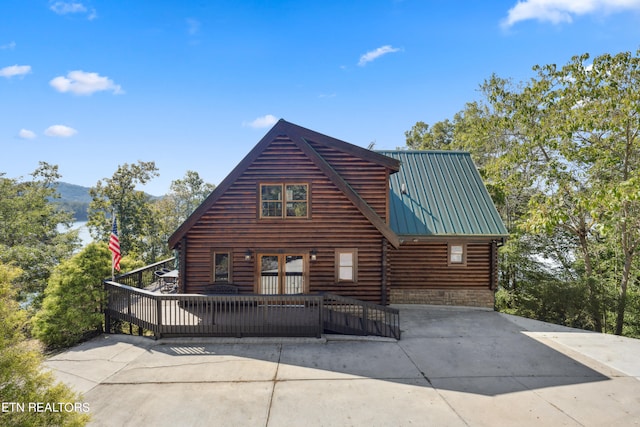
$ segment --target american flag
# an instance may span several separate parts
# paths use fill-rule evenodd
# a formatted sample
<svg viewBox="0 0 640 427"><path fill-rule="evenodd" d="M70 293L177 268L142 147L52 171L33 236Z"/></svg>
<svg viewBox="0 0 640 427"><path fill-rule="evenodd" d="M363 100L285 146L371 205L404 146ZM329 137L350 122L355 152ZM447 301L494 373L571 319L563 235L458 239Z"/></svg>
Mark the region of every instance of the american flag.
<svg viewBox="0 0 640 427"><path fill-rule="evenodd" d="M120 271L120 264L121 256L120 245L117 230L116 216L113 214L113 221L112 230L109 241L108 247L112 254L112 266L115 270Z"/></svg>

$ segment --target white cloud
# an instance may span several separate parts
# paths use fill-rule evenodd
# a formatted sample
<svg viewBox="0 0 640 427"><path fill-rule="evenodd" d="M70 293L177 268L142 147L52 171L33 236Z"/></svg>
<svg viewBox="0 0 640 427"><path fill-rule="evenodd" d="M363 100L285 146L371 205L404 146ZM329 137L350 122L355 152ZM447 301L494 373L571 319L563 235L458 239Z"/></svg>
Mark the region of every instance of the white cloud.
<svg viewBox="0 0 640 427"><path fill-rule="evenodd" d="M77 134L77 130L73 128L63 125L54 125L47 128L44 132L45 136L56 137L70 137Z"/></svg>
<svg viewBox="0 0 640 427"><path fill-rule="evenodd" d="M16 43L13 41L9 43L4 45L0 45L0 50L12 50L16 47Z"/></svg>
<svg viewBox="0 0 640 427"><path fill-rule="evenodd" d="M571 23L574 16L589 14L601 14L612 13L627 10L640 10L640 0L525 0L521 1L519 0L516 5L509 10L507 17L501 22L502 28L507 28L518 22L533 19L544 22L545 21L557 24L564 22Z"/></svg>
<svg viewBox="0 0 640 427"><path fill-rule="evenodd" d="M31 66L25 65L20 66L18 65L14 65L6 67L0 69L0 77L4 77L9 78L16 76L22 76L31 73Z"/></svg>
<svg viewBox="0 0 640 427"><path fill-rule="evenodd" d="M80 14L88 14L87 19L92 20L96 18L97 14L95 9L88 9L84 4L75 2L70 2L58 1L51 4L50 9L57 14L62 15L79 13Z"/></svg>
<svg viewBox="0 0 640 427"><path fill-rule="evenodd" d="M372 61L384 55L402 50L398 48L394 48L390 45L386 45L373 50L366 53L361 56L358 65L363 66Z"/></svg>
<svg viewBox="0 0 640 427"><path fill-rule="evenodd" d="M264 128L272 126L279 120L276 117L270 114L264 115L266 116L259 117L254 120L250 122L243 122L243 126L247 127L258 128Z"/></svg>
<svg viewBox="0 0 640 427"><path fill-rule="evenodd" d="M33 131L25 129L21 129L18 134L19 138L24 139L32 139L36 138L36 134Z"/></svg>
<svg viewBox="0 0 640 427"><path fill-rule="evenodd" d="M111 79L92 72L85 72L81 70L68 72L67 77L59 76L53 79L49 82L51 86L60 92L64 93L69 92L79 95L89 95L99 91L111 91L115 94L123 94L124 92L120 85L115 84Z"/></svg>

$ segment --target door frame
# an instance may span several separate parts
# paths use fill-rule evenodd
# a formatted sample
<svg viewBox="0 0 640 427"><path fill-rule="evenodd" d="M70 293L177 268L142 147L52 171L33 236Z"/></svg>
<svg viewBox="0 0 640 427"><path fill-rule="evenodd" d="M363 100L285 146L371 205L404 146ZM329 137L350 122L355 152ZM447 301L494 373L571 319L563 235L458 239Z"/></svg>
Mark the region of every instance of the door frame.
<svg viewBox="0 0 640 427"><path fill-rule="evenodd" d="M256 263L254 292L261 295L262 268L262 256L271 256L278 257L278 270L277 274L278 282L277 286L279 291L284 290L286 278L285 269L286 262L285 261L287 256L291 256L302 257L303 272L302 277L303 282L302 287L302 294L308 293L309 279L309 253L297 250L258 250L256 253ZM278 293L278 295L288 295L284 293Z"/></svg>

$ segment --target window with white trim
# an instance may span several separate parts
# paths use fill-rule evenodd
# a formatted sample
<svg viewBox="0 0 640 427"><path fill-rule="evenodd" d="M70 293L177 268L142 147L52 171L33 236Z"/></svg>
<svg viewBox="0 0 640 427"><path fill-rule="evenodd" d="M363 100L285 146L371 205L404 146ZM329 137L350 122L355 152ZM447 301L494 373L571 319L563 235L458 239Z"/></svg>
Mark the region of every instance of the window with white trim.
<svg viewBox="0 0 640 427"><path fill-rule="evenodd" d="M335 278L336 282L357 282L357 249L340 249L335 251L335 268L336 276Z"/></svg>
<svg viewBox="0 0 640 427"><path fill-rule="evenodd" d="M452 266L453 265L466 265L466 245L462 243L448 243L448 265Z"/></svg>

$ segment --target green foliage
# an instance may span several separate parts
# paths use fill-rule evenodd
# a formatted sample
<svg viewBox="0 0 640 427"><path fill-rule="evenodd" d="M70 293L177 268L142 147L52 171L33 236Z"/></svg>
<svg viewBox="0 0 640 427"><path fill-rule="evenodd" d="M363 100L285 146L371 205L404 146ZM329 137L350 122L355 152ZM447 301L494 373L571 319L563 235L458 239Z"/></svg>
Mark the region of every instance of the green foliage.
<svg viewBox="0 0 640 427"><path fill-rule="evenodd" d="M0 262L14 265L20 268L22 274L15 281L22 298L31 293L42 293L52 268L62 260L68 257L78 245L77 232L59 233L58 225L70 225L72 215L59 209L52 201L58 197L53 185L59 178L57 167L42 162L39 168L33 173L31 182L6 178L0 174L0 248Z"/></svg>
<svg viewBox="0 0 640 427"><path fill-rule="evenodd" d="M531 281L526 281L515 291L502 288L496 293L496 308L501 311L552 323L583 329L594 330L594 325L588 310L588 289L584 283L574 282L562 282L551 277L541 278Z"/></svg>
<svg viewBox="0 0 640 427"><path fill-rule="evenodd" d="M105 296L102 280L111 276L111 255L105 243L91 243L70 259L61 263L54 271L45 292L45 296L41 310L34 316L32 334L48 346L54 348L71 346L94 334L101 332L103 328ZM125 257L121 263L123 270L132 268L134 263Z"/></svg>
<svg viewBox="0 0 640 427"><path fill-rule="evenodd" d="M26 313L20 309L14 295L12 283L21 273L16 269L0 264L0 400L4 402L16 402L20 403L39 402L58 404L63 403L81 403L79 396L60 383L54 384L52 375L43 371L41 367L42 356L39 350L26 340L23 331L26 325ZM31 412L10 411L3 413L0 419L3 426L81 426L87 424L88 416L79 412L53 411Z"/></svg>
<svg viewBox="0 0 640 427"><path fill-rule="evenodd" d="M95 239L106 242L111 230L110 213L115 212L118 222L118 227L121 250L123 254L142 260L146 263L152 263L170 256L167 239L174 232L213 190L216 186L204 182L196 172L188 171L183 179L172 181L171 192L163 198L154 200L143 192L135 189L136 185L145 183L158 174L154 162L140 162L135 165L121 165L112 178L102 180L90 191L93 198L90 208L90 219L88 225Z"/></svg>
<svg viewBox="0 0 640 427"><path fill-rule="evenodd" d="M142 191L136 189L136 185L143 185L159 174L154 162L140 162L131 165L125 164L120 166L111 178L106 178L98 182L96 186L90 189L92 200L90 205L88 226L92 235L96 241L107 242L111 231L111 215L115 214L117 219L120 244L122 253L149 262L155 261L157 256L153 246L149 246L145 240L149 231L153 229L154 219L152 211L150 197Z"/></svg>
<svg viewBox="0 0 640 427"><path fill-rule="evenodd" d="M206 183L202 180L197 172L191 171L187 171L184 178L173 181L170 188L170 193L153 205L156 221L154 225L155 229L148 232L149 236L155 236L157 245L167 249L167 240L177 229L209 195L215 189L215 185ZM163 256L169 255L164 253Z"/></svg>
<svg viewBox="0 0 640 427"><path fill-rule="evenodd" d="M591 59L588 54L574 57L564 66L549 65L533 67L537 77L516 86L510 80L492 76L481 87L484 101L469 104L451 121L438 122L432 127L420 121L406 134L408 148L462 149L470 151L511 234L510 243L501 251L502 289L499 295L499 307L546 320L603 331L639 335L637 294L640 251L640 110L640 51L634 55L628 52L611 55L607 54Z"/></svg>

